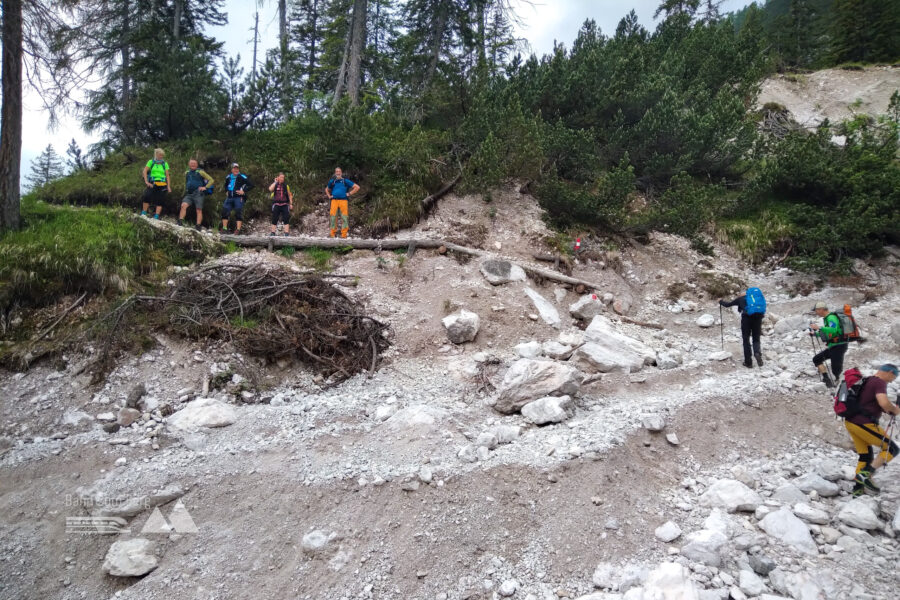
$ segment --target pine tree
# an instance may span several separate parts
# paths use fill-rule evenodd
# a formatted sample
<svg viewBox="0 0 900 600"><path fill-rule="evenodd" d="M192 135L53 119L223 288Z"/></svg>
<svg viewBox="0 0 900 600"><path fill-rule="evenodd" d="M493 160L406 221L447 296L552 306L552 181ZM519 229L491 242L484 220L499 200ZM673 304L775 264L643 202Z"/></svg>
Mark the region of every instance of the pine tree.
<svg viewBox="0 0 900 600"><path fill-rule="evenodd" d="M87 161L84 156L81 148L74 138L70 142L65 153L68 157L67 164L72 172L87 170Z"/></svg>
<svg viewBox="0 0 900 600"><path fill-rule="evenodd" d="M26 176L26 181L29 185L29 189L36 189L65 175L62 160L53 148L52 144L49 144L32 162L30 175Z"/></svg>

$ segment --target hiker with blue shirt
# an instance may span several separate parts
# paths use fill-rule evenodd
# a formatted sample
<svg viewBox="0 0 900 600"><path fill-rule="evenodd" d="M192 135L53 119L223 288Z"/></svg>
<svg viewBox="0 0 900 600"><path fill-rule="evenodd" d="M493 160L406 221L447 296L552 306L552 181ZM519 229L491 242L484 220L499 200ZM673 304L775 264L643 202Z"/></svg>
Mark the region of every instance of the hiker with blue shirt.
<svg viewBox="0 0 900 600"><path fill-rule="evenodd" d="M152 201L155 205L155 212L152 218L159 220L167 193L171 193L171 187L169 177L169 165L166 161L164 150L160 148L156 148L152 159L147 162L141 174L146 185L142 207L141 216L149 216L149 207Z"/></svg>
<svg viewBox="0 0 900 600"><path fill-rule="evenodd" d="M744 359L743 365L748 368L753 368L752 356L755 356L758 366L762 367L763 363L760 340L762 323L766 309L766 301L760 289L754 287L747 290L746 294L740 296L729 302L719 301L720 306L727 307L736 306L741 315L741 330L743 343ZM752 355L751 352L751 336L752 338Z"/></svg>
<svg viewBox="0 0 900 600"><path fill-rule="evenodd" d="M349 229L348 199L360 189L358 185L352 181L343 177L342 173L342 169L339 167L335 169L334 175L329 181L325 189L325 193L331 202L330 209L330 237L335 237L337 232L337 214L340 210L342 219L341 238L347 238Z"/></svg>
<svg viewBox="0 0 900 600"><path fill-rule="evenodd" d="M228 232L228 227L229 219L233 210L235 216L236 226L234 233L237 235L241 234L243 215L243 210L246 199L246 194L253 186L249 179L245 174L241 173L238 163L233 163L231 167L231 173L226 176L224 186L226 194L226 199L223 207L222 216L222 227L221 231Z"/></svg>
<svg viewBox="0 0 900 600"><path fill-rule="evenodd" d="M177 225L183 225L187 210L189 206L194 206L196 211L196 228L199 232L202 228L202 213L204 201L207 191L214 185L214 179L203 170L199 168L197 159L189 159L189 170L185 172L185 195L182 202L179 217L177 220Z"/></svg>

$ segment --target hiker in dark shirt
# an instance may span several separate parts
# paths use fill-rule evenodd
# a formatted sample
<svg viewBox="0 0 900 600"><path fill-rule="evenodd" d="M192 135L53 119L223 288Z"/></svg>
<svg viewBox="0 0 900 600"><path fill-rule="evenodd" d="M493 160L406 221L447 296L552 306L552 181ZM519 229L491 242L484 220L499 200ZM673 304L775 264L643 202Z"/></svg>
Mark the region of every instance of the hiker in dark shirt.
<svg viewBox="0 0 900 600"><path fill-rule="evenodd" d="M763 304L762 312L750 311L754 314L748 314L747 303L747 294L740 296L729 302L722 300L718 301L721 307L729 307L736 306L741 314L741 329L743 345L744 360L743 365L748 368L753 368L752 356L755 356L759 368L763 366L763 361L761 353L761 345L760 341L762 322L765 315L765 308ZM752 355L751 352L751 336L752 338Z"/></svg>
<svg viewBox="0 0 900 600"><path fill-rule="evenodd" d="M859 411L845 419L844 424L850 435L858 455L855 483L852 495L857 496L867 491L875 493L881 490L871 481L875 470L889 462L899 453L897 444L893 442L879 423L882 413L888 413L895 417L900 414L900 407L890 402L887 393L887 385L895 380L898 374L898 366L891 364L886 364L881 366L874 376L866 378L859 396ZM878 455L873 457L872 446L879 448Z"/></svg>

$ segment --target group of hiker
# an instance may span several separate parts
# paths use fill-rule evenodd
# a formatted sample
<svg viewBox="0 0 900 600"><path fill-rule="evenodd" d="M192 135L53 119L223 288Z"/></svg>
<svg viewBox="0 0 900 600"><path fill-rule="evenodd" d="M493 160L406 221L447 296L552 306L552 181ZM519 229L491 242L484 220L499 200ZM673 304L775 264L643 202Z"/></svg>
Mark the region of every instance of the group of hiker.
<svg viewBox="0 0 900 600"><path fill-rule="evenodd" d="M847 304L842 312L830 311L826 303L820 301L815 303L812 311L822 322L810 321L808 330L814 350L813 363L826 386L831 389L837 387L833 397L835 413L842 418L858 455L852 496L858 496L867 492L876 493L880 491L872 479L875 471L889 462L900 453L898 446L891 438L896 420L900 413L900 396L895 404L887 395L887 385L898 377L898 367L890 363L882 364L873 375L866 377L856 368L844 370L844 358L850 341L863 341L850 308ZM730 301L719 300L720 307L737 307L741 315L744 367L753 368L753 358L761 368L763 364L760 340L763 320L766 312L766 301L760 289L752 286L745 293ZM879 424L884 413L892 416L887 431ZM826 367L828 360L831 365L831 374Z"/></svg>
<svg viewBox="0 0 900 600"><path fill-rule="evenodd" d="M172 192L170 169L163 149L156 148L153 156L143 168L142 175L146 188L143 198L141 216L151 217L150 207L154 205L153 219L160 219L167 194ZM360 190L359 184L343 177L342 169L337 167L325 187L325 194L329 200L330 237L336 237L339 230L341 238L347 238L349 231L349 198ZM221 217L222 222L220 232L227 233L232 216L235 223L234 234L243 234L243 212L248 193L254 186L247 175L241 172L239 163L234 162L223 184L225 195ZM192 158L185 173L185 194L182 200L177 225L184 226L188 208L193 207L196 213L196 230L202 231L204 198L214 192L215 180L206 171L200 168L197 160ZM293 194L283 172L279 172L268 188L271 205L271 223L270 236L276 236L279 223L283 225L283 236L290 235L290 224L293 207ZM340 229L338 229L338 218L340 214Z"/></svg>

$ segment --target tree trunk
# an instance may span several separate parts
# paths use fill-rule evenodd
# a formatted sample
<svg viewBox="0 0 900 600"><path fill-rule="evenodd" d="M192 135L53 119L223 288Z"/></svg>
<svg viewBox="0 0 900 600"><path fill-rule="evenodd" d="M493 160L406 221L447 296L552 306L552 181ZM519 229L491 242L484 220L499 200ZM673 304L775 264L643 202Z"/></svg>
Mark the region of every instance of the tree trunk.
<svg viewBox="0 0 900 600"><path fill-rule="evenodd" d="M428 89L436 71L443 45L444 30L446 26L447 16L445 7L441 7L437 16L433 32L431 54L429 63L423 83L423 91Z"/></svg>
<svg viewBox="0 0 900 600"><path fill-rule="evenodd" d="M253 58L251 74L251 82L256 81L258 56L258 44L259 40L258 27L259 14L257 10L254 17L253 38ZM232 104L234 104L234 94L232 94Z"/></svg>
<svg viewBox="0 0 900 600"><path fill-rule="evenodd" d="M121 113L129 113L132 99L130 68L131 66L131 25L130 2L127 0L122 3L122 12L121 16L122 22L121 71ZM132 129L128 124L127 119L122 119L122 133L127 143L133 143L134 137L132 134Z"/></svg>
<svg viewBox="0 0 900 600"><path fill-rule="evenodd" d="M362 81L362 74L361 70L362 56L365 49L366 39L367 7L367 0L355 0L354 5L350 53L348 73L348 94L352 106L358 106Z"/></svg>
<svg viewBox="0 0 900 600"><path fill-rule="evenodd" d="M338 75L333 101L333 107L336 107L343 95L345 87L345 83L348 66L348 61L351 44L352 33L354 25L351 17L346 36L344 51Z"/></svg>
<svg viewBox="0 0 900 600"><path fill-rule="evenodd" d="M20 177L22 134L22 71L23 45L22 0L2 0L2 114L0 114L0 231L8 229L14 230L20 228Z"/></svg>
<svg viewBox="0 0 900 600"><path fill-rule="evenodd" d="M178 42L180 38L181 21L182 17L183 9L183 0L175 0L174 5L173 37L176 42Z"/></svg>
<svg viewBox="0 0 900 600"><path fill-rule="evenodd" d="M487 0L478 0L476 3L477 35L477 65L479 69L483 68L486 62L486 50L485 17L485 5Z"/></svg>
<svg viewBox="0 0 900 600"><path fill-rule="evenodd" d="M309 18L310 39L307 69L307 76L306 83L307 97L306 104L307 110L311 110L312 106L312 102L313 80L316 63L316 45L318 33L318 0L312 0L311 5L312 13Z"/></svg>

